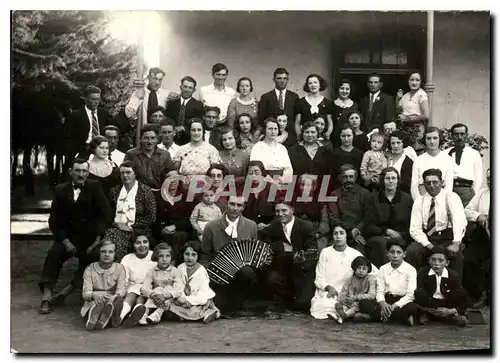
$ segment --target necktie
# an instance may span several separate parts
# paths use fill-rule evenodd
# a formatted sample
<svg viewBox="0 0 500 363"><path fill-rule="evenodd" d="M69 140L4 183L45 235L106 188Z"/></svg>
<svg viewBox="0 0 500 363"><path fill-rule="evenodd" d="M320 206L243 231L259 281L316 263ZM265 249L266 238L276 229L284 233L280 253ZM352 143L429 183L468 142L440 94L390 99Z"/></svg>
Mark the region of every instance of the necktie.
<svg viewBox="0 0 500 363"><path fill-rule="evenodd" d="M99 135L99 125L96 114L96 111L92 111L92 138L93 138Z"/></svg>
<svg viewBox="0 0 500 363"><path fill-rule="evenodd" d="M280 90L279 93L279 100L278 98L279 105L279 109L280 111L284 111L284 100L283 95L284 91L282 90Z"/></svg>
<svg viewBox="0 0 500 363"><path fill-rule="evenodd" d="M436 226L435 207L435 200L433 197L430 206L428 219L427 224L427 230L426 234L429 236L436 232Z"/></svg>
<svg viewBox="0 0 500 363"><path fill-rule="evenodd" d="M181 99L181 104L179 113L178 122L179 126L184 126L185 116L186 107L185 106L185 100Z"/></svg>
<svg viewBox="0 0 500 363"><path fill-rule="evenodd" d="M151 110L152 110L158 106L158 100L156 91L153 90L148 87L148 88L150 91L148 99L147 110L145 111L149 112Z"/></svg>
<svg viewBox="0 0 500 363"><path fill-rule="evenodd" d="M373 100L374 94L370 94L369 97L369 110L368 108L369 113L371 113L373 108Z"/></svg>
<svg viewBox="0 0 500 363"><path fill-rule="evenodd" d="M455 161L457 165L460 165L461 161L462 153L463 155L463 150L464 148L453 147L450 151L449 153L450 157L455 151Z"/></svg>

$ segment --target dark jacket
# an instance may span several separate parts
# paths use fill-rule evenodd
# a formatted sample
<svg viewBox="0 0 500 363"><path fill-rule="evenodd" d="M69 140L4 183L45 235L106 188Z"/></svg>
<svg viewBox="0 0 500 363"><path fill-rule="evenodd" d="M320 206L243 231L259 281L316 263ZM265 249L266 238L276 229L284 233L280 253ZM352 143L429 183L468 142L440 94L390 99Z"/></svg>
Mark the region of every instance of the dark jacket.
<svg viewBox="0 0 500 363"><path fill-rule="evenodd" d="M313 249L317 248L316 236L314 235L312 225L308 222L300 218L296 217L291 232L291 244L294 252L304 250ZM287 241L281 222L277 219L274 219L269 225L260 232L260 238L265 242L270 244L275 253L284 253L284 248L283 243Z"/></svg>
<svg viewBox="0 0 500 363"><path fill-rule="evenodd" d="M365 206L365 237L380 236L384 234L387 229L392 229L400 233L405 241L409 241L409 228L413 203L411 196L405 192L397 190L392 202L389 202L385 196L383 190L371 193Z"/></svg>
<svg viewBox="0 0 500 363"><path fill-rule="evenodd" d="M204 113L203 103L191 97L185 106L185 112L184 123L181 125L179 121L179 116L181 105L181 98L176 99L167 101L167 108L165 113L166 117L170 118L175 122L175 126L184 126L186 129L186 131L176 135L175 142L179 145L183 145L189 142L190 136L186 126L190 118L202 118Z"/></svg>
<svg viewBox="0 0 500 363"><path fill-rule="evenodd" d="M383 132L383 125L385 121L389 121L395 119L396 111L395 103L393 97L387 94L380 92L378 98L380 99L373 103L372 111L369 114L369 100L368 96L361 99L360 104L360 109L363 115L363 120L362 129L366 132L370 132L373 128L378 128L380 132Z"/></svg>
<svg viewBox="0 0 500 363"><path fill-rule="evenodd" d="M294 173L297 177L303 174L321 175L332 174L331 164L332 166L332 154L326 147L322 146L319 147L312 161L304 146L299 144L296 144L289 149L288 152Z"/></svg>
<svg viewBox="0 0 500 363"><path fill-rule="evenodd" d="M85 248L94 242L95 238L103 234L111 219L111 211L109 203L105 195L99 182L92 180L87 180L82 188L79 196L76 202L73 201L73 186L71 181L56 186L54 198L52 202L49 220L49 226L53 234L56 243L60 243L67 238L79 249Z"/></svg>
<svg viewBox="0 0 500 363"><path fill-rule="evenodd" d="M259 123L262 127L264 120L268 117L276 117L279 113L279 109L278 98L275 89L262 95L260 100L258 104L258 117ZM285 112L288 118L288 125L287 129L289 133L295 133L295 104L299 98L297 94L287 89L286 91L284 103Z"/></svg>
<svg viewBox="0 0 500 363"><path fill-rule="evenodd" d="M401 178L399 187L403 191L407 193L411 193L411 183L413 167L413 160L407 156L405 156L405 158L402 164L401 169L400 178Z"/></svg>

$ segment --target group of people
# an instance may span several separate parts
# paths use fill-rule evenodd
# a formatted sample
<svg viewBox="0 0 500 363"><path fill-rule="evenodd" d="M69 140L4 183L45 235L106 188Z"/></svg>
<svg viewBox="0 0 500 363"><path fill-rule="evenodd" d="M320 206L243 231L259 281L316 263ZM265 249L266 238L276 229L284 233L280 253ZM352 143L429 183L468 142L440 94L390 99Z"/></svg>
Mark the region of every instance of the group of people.
<svg viewBox="0 0 500 363"><path fill-rule="evenodd" d="M450 129L456 146L442 151L443 136L440 129L428 125L429 108L420 73L411 73L408 83L410 91L393 97L382 92L383 77L372 73L367 80L369 93L358 105L350 98L353 88L350 80L341 79L334 102L321 95L328 85L320 75L312 74L305 79L304 98L287 89L289 73L284 67L273 71L274 89L255 100L251 78L240 77L235 91L225 84L229 68L220 62L212 67L213 84L200 88L200 101L193 98L197 83L191 76L182 77L179 95L160 88L165 72L158 68L150 69L147 88L135 91L124 111L133 126L141 107L149 122L141 127L139 146L124 149L120 140L127 131L98 108L101 90L91 85L84 90L85 106L67 119L67 168L71 180L56 187L49 222L55 239L44 264L40 286L43 295L39 311L46 314L63 303L71 291L82 284L84 304L81 311L88 330L159 323L162 317L210 322L222 316L236 316L247 310L250 298L264 298L274 302L264 313L278 316L286 308L307 311L316 319L400 321L410 324L437 319L462 326L467 323L464 312L474 298L476 308L488 303L490 284L490 172L486 173L487 187L483 188L481 154L466 144L468 125L456 124ZM271 251L262 268L243 266L228 284L217 284L208 277L210 263L224 246L241 239L255 239L268 243ZM79 258L79 268L72 283L56 294L52 293L63 263L72 256ZM243 187L249 179L264 186L246 194ZM208 188L198 188L199 176L208 180ZM232 182L237 187L226 193Z"/></svg>

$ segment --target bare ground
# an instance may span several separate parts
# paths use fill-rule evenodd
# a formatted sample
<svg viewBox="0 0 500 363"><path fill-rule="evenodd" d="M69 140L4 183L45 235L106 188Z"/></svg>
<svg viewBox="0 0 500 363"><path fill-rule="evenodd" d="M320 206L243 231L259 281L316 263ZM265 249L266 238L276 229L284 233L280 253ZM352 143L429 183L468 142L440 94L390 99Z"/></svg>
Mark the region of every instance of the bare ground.
<svg viewBox="0 0 500 363"><path fill-rule="evenodd" d="M318 321L304 315L289 315L280 320L268 320L261 318L244 318L216 321L209 325L199 323L163 322L157 326L128 329L107 329L103 331L87 332L79 316L80 298L76 293L69 298L65 306L48 315L39 315L37 311L40 295L37 282L46 252L50 246L50 242L12 241L11 246L12 276L11 289L11 347L21 353L206 353L398 353L432 351L453 351L483 349L490 349L490 325L470 325L465 328L441 325L407 327L398 325L386 325L378 323L365 323L361 324L347 323L341 326L329 321ZM60 286L69 279L75 266L75 259L65 265ZM488 322L490 317L488 308L485 313Z"/></svg>

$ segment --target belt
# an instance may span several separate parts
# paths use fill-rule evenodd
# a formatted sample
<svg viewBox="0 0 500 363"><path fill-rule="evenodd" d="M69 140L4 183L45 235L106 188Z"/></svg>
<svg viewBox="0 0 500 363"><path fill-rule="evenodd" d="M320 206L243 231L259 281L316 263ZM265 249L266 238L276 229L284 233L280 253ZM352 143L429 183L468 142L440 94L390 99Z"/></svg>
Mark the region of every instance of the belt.
<svg viewBox="0 0 500 363"><path fill-rule="evenodd" d="M453 183L454 187L471 187L473 183L473 181L461 178L456 178Z"/></svg>

